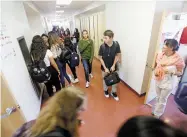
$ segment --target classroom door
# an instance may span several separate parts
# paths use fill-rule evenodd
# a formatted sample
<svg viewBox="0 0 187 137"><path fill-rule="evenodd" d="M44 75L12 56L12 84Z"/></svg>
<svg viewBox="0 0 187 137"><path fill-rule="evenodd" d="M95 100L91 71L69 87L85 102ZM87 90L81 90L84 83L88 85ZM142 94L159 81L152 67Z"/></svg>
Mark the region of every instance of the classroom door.
<svg viewBox="0 0 187 137"><path fill-rule="evenodd" d="M98 15L97 14L93 16L94 20L93 19L94 29L94 55L97 59L98 57L99 46L98 35Z"/></svg>
<svg viewBox="0 0 187 137"><path fill-rule="evenodd" d="M90 16L89 18L90 22L90 34L89 34L91 39L92 39L95 44L95 39L94 26L94 16Z"/></svg>
<svg viewBox="0 0 187 137"><path fill-rule="evenodd" d="M105 23L106 25L105 20L105 13L104 12L100 12L99 14L98 12L98 49L101 47L99 46L103 44L103 34L105 30Z"/></svg>
<svg viewBox="0 0 187 137"><path fill-rule="evenodd" d="M20 110L19 106L12 95L7 82L2 74L0 74L1 76L1 136L4 137L11 137L20 126L25 123L25 119Z"/></svg>
<svg viewBox="0 0 187 137"><path fill-rule="evenodd" d="M146 67L145 69L143 83L142 90L146 91L146 95L144 103L147 104L156 97L155 84L155 82L153 74L153 70L155 63L156 56L158 51L160 48L160 44L162 31L164 20L166 16L166 12L163 12L161 22L161 23L157 25L159 25L158 29L159 27L158 37L153 37L157 39L155 40L152 39L152 41L156 41L156 44L154 46L150 46L148 52Z"/></svg>

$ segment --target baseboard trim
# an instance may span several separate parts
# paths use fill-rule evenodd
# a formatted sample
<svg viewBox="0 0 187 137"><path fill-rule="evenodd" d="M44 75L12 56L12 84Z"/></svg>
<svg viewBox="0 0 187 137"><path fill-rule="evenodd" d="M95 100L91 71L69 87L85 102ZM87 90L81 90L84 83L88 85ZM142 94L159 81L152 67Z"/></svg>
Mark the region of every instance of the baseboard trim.
<svg viewBox="0 0 187 137"><path fill-rule="evenodd" d="M140 97L145 96L146 93L140 94L139 94L132 88L125 82L121 79L121 82L125 85L132 91L137 95Z"/></svg>

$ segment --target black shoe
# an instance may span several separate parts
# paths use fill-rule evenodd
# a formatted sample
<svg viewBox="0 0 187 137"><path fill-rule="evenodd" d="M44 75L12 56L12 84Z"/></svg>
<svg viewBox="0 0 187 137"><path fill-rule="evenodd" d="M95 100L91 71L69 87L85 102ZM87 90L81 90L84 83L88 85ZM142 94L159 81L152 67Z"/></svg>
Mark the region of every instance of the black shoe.
<svg viewBox="0 0 187 137"><path fill-rule="evenodd" d="M119 101L119 98L116 93L111 93L111 96L117 101Z"/></svg>
<svg viewBox="0 0 187 137"><path fill-rule="evenodd" d="M105 97L108 98L109 98L109 95L108 90L106 91L104 91Z"/></svg>

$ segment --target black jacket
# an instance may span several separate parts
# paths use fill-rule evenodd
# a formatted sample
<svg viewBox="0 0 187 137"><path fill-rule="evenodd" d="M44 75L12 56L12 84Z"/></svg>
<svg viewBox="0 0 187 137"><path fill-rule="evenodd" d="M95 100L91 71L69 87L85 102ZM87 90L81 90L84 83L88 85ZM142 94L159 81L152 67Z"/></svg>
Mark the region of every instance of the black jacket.
<svg viewBox="0 0 187 137"><path fill-rule="evenodd" d="M72 137L68 131L62 128L58 127L55 129L55 130L44 135L38 136L41 137Z"/></svg>

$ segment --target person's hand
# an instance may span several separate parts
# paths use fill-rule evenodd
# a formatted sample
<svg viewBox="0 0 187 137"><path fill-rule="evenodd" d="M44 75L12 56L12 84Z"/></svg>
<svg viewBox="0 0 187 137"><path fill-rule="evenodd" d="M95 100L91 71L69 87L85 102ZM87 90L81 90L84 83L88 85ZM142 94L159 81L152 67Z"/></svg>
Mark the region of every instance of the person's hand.
<svg viewBox="0 0 187 137"><path fill-rule="evenodd" d="M116 71L115 70L115 66L112 66L111 69L112 72Z"/></svg>
<svg viewBox="0 0 187 137"><path fill-rule="evenodd" d="M90 58L89 63L92 63L92 59L91 60Z"/></svg>
<svg viewBox="0 0 187 137"><path fill-rule="evenodd" d="M110 73L109 69L107 67L105 70L105 73Z"/></svg>
<svg viewBox="0 0 187 137"><path fill-rule="evenodd" d="M60 70L57 70L58 74L59 77L60 75Z"/></svg>
<svg viewBox="0 0 187 137"><path fill-rule="evenodd" d="M170 74L170 72L166 69L164 70L165 74Z"/></svg>

